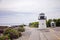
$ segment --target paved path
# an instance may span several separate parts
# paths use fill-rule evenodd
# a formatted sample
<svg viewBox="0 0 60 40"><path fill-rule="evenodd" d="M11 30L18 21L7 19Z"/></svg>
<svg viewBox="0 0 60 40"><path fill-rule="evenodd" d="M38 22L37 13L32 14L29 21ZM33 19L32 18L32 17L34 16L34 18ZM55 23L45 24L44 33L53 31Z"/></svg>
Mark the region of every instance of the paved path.
<svg viewBox="0 0 60 40"><path fill-rule="evenodd" d="M32 32L30 36L29 40L40 40L40 35L39 31L36 30L38 29L34 29L33 31L32 29Z"/></svg>
<svg viewBox="0 0 60 40"><path fill-rule="evenodd" d="M15 40L29 40L30 36L32 32L33 29L34 31L34 29L27 27L25 27L25 32L22 33L22 37L21 37Z"/></svg>
<svg viewBox="0 0 60 40"><path fill-rule="evenodd" d="M60 40L60 28L52 28L44 29L40 30L42 29L32 28L31 29L30 28L26 29L27 30L23 33L22 37L21 37L17 40Z"/></svg>
<svg viewBox="0 0 60 40"><path fill-rule="evenodd" d="M59 29L52 30L54 29L49 28L47 29L41 29L43 30L38 29L34 29L31 35L30 36L29 40L60 40L60 32L54 30L58 30Z"/></svg>

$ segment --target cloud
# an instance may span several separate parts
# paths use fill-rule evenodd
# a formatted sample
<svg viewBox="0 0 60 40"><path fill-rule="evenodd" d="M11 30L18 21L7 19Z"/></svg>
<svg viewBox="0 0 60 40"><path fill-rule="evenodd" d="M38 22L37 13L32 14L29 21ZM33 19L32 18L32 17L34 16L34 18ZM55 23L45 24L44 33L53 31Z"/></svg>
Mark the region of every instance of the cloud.
<svg viewBox="0 0 60 40"><path fill-rule="evenodd" d="M46 12L53 9L53 10L57 10L54 8L60 8L60 0L2 0L0 4L0 10L6 10L19 12L38 12L36 13L41 12Z"/></svg>
<svg viewBox="0 0 60 40"><path fill-rule="evenodd" d="M29 22L36 21L35 19L37 19L37 15L30 12L31 13L27 12L17 12L5 11L0 11L0 25L3 25L1 24L5 25L9 24L10 25L23 24L28 24ZM35 17L35 18L34 19L34 17Z"/></svg>
<svg viewBox="0 0 60 40"><path fill-rule="evenodd" d="M37 21L38 19L39 12L40 14L41 12L45 13L48 19L56 18L60 18L60 0L1 0L0 3L0 22L3 23L8 23L6 24L11 23L19 23L17 24L22 23L28 23L33 21Z"/></svg>

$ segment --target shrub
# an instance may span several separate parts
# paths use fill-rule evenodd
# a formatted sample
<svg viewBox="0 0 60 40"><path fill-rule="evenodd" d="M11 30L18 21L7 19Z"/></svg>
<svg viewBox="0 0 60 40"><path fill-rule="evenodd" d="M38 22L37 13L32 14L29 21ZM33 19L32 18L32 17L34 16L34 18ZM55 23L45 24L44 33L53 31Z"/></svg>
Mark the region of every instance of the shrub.
<svg viewBox="0 0 60 40"><path fill-rule="evenodd" d="M8 29L5 29L3 34L5 35L10 33L12 30L11 28L6 28Z"/></svg>
<svg viewBox="0 0 60 40"><path fill-rule="evenodd" d="M19 37L23 36L22 35L20 31L19 33Z"/></svg>
<svg viewBox="0 0 60 40"><path fill-rule="evenodd" d="M20 24L22 25L19 25L19 27L23 27L27 25L24 24Z"/></svg>
<svg viewBox="0 0 60 40"><path fill-rule="evenodd" d="M39 22L31 22L33 23L29 23L29 26L34 28L38 28Z"/></svg>
<svg viewBox="0 0 60 40"><path fill-rule="evenodd" d="M2 29L0 29L0 33L3 33L5 31Z"/></svg>
<svg viewBox="0 0 60 40"><path fill-rule="evenodd" d="M22 27L20 27L19 26L18 31L23 32L26 30Z"/></svg>
<svg viewBox="0 0 60 40"><path fill-rule="evenodd" d="M9 35L10 39L15 39L19 37L19 34L21 37L21 33L20 33L16 30L14 29L9 28L5 29L5 30L3 34L5 35Z"/></svg>
<svg viewBox="0 0 60 40"><path fill-rule="evenodd" d="M5 39L9 40L11 39L7 36L9 35L4 35L6 36L0 36L0 40L7 40Z"/></svg>

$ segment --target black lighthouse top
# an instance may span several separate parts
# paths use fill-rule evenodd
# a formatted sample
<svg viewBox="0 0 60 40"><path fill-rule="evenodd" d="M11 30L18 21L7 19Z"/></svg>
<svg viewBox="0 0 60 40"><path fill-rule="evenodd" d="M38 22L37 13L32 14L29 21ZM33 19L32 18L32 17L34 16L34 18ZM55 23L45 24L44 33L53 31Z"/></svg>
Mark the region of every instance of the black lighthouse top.
<svg viewBox="0 0 60 40"><path fill-rule="evenodd" d="M44 13L40 13L38 19L39 20L45 20L46 18Z"/></svg>

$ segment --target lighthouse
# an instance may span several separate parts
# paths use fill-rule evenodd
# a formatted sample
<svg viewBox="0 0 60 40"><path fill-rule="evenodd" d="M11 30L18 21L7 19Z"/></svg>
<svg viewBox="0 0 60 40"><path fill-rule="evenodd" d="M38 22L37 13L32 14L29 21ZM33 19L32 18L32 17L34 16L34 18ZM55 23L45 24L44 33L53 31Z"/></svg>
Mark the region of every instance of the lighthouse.
<svg viewBox="0 0 60 40"><path fill-rule="evenodd" d="M39 22L39 29L46 29L46 17L44 13L40 13L38 18Z"/></svg>

